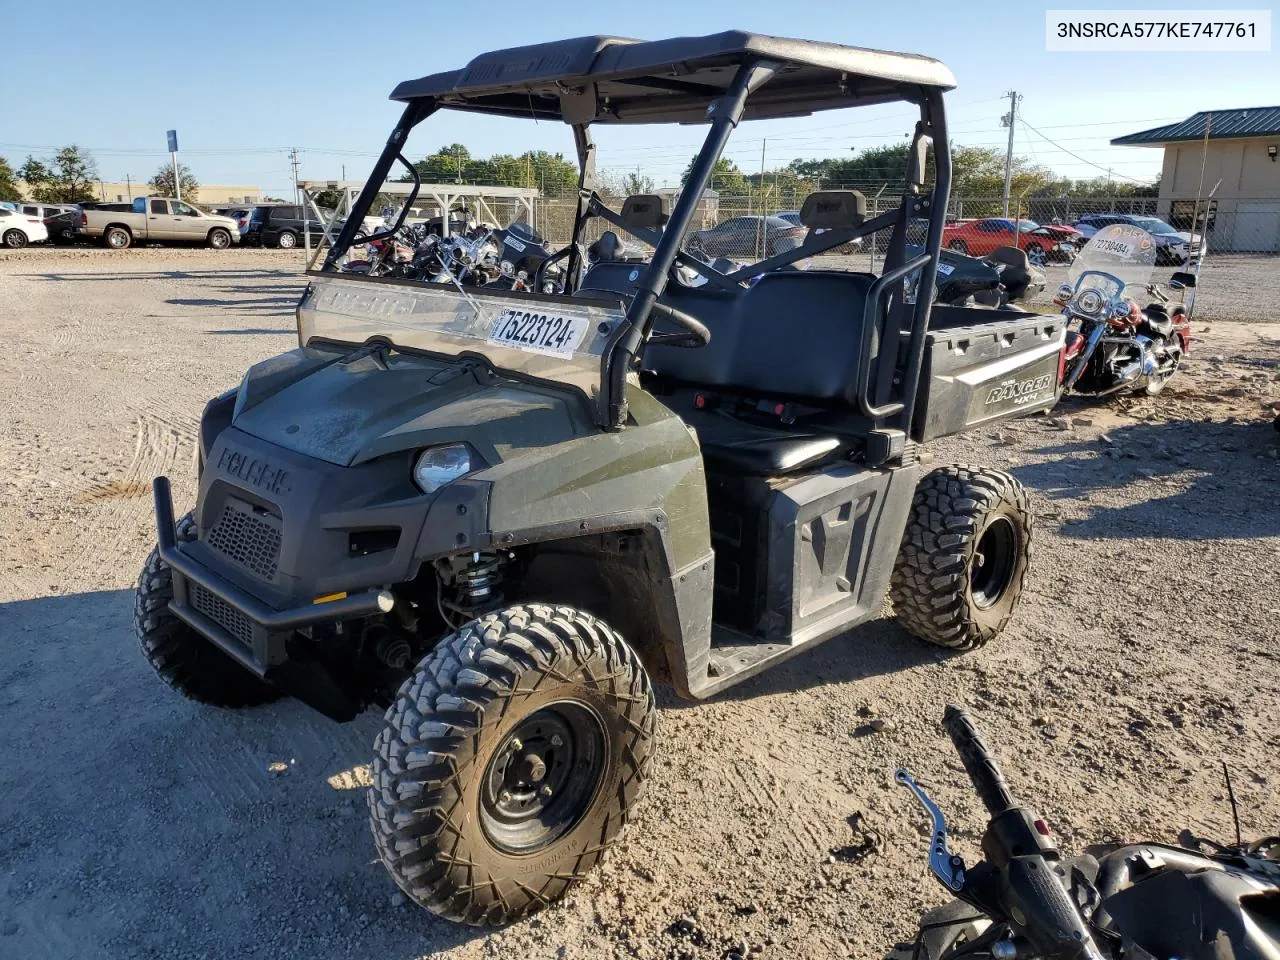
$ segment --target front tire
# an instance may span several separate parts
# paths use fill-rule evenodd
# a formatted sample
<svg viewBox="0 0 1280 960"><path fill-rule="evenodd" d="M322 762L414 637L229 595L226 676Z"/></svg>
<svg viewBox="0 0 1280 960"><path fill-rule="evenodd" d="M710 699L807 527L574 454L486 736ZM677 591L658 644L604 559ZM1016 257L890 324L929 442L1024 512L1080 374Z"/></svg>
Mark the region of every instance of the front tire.
<svg viewBox="0 0 1280 960"><path fill-rule="evenodd" d="M297 244L297 238L293 233L286 231L279 234L277 239L276 246L282 249L293 249Z"/></svg>
<svg viewBox="0 0 1280 960"><path fill-rule="evenodd" d="M154 548L140 575L135 597L135 627L144 655L163 681L186 697L209 705L232 708L255 706L277 699L281 694L274 688L246 670L173 614L168 605L173 597L172 573ZM177 523L177 541L188 542L197 539L197 527L191 514L187 514Z"/></svg>
<svg viewBox="0 0 1280 960"><path fill-rule="evenodd" d="M11 249L21 249L28 245L28 237L23 231L16 229L11 229L3 234L3 242L5 247Z"/></svg>
<svg viewBox="0 0 1280 960"><path fill-rule="evenodd" d="M936 469L920 480L891 582L890 596L899 622L919 638L950 649L969 650L981 647L1005 628L1022 594L1029 564L1032 535L1032 516L1026 491L1012 475L989 468L953 465Z"/></svg>
<svg viewBox="0 0 1280 960"><path fill-rule="evenodd" d="M655 739L656 714L650 679L633 650L606 623L573 608L526 604L487 614L444 639L402 686L375 741L373 784L368 793L373 835L381 859L399 887L417 903L442 916L476 925L504 924L561 898L590 871L627 821L642 792Z"/></svg>
<svg viewBox="0 0 1280 960"><path fill-rule="evenodd" d="M230 247L232 241L229 231L219 228L215 228L209 232L207 240L209 247L216 250L224 250Z"/></svg>

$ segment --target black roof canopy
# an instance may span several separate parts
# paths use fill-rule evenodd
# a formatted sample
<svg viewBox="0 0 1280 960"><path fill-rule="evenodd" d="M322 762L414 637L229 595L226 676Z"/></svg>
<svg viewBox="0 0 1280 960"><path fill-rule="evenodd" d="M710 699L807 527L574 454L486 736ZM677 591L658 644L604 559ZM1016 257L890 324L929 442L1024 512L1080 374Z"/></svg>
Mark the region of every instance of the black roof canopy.
<svg viewBox="0 0 1280 960"><path fill-rule="evenodd" d="M950 90L956 85L952 73L942 62L921 56L732 31L712 35L648 41L602 36L584 37L495 51L475 57L464 69L401 82L391 94L395 101L434 99L443 107L505 116L580 122L625 123L697 122L705 119L707 104L725 93L741 63L759 59L780 62L780 72L749 98L744 118L753 119L806 115L815 111L903 100L919 100L923 88Z"/></svg>

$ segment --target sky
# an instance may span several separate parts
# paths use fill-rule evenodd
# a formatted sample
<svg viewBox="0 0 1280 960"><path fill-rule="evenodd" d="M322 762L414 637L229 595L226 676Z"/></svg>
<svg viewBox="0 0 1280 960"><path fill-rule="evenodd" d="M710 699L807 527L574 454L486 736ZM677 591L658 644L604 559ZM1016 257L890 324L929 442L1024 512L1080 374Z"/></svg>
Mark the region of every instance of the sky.
<svg viewBox="0 0 1280 960"><path fill-rule="evenodd" d="M165 130L177 128L182 159L203 183L255 185L271 196L291 195L290 148L298 149L302 179L363 179L400 112L388 93L403 79L461 67L475 54L494 49L597 33L652 39L739 29L933 56L950 66L958 85L946 98L953 143L1004 147L1008 133L1000 124L1012 88L1022 95L1014 152L1070 178L1111 176L1118 182L1149 182L1160 172L1160 149L1109 147L1109 138L1185 118L1198 110L1266 106L1280 102L1280 53L1046 53L1044 10L1069 4L977 0L904 3L656 0L547 6L498 2L462 3L263 0L91 2L0 0L5 35L30 40L5 45L5 89L0 95L0 154L18 167L29 154L42 158L68 142L90 149L103 180L147 181L166 160ZM854 150L901 141L913 123L913 108L897 105L742 125L726 154L748 171L778 167L795 158L848 156ZM478 156L542 149L573 155L571 132L564 125L439 113L420 125L408 143L411 160L458 141ZM598 164L609 171L639 170L660 185L674 185L702 137L701 127L597 128ZM1126 9L1206 9L1207 1L1171 6L1128 0Z"/></svg>

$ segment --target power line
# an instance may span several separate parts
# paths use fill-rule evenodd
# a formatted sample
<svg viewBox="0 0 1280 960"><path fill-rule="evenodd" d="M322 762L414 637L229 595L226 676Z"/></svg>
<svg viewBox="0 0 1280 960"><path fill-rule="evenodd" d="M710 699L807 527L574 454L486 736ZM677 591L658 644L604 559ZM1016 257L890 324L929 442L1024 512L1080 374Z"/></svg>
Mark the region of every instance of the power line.
<svg viewBox="0 0 1280 960"><path fill-rule="evenodd" d="M1094 163L1061 146L1045 135L1023 118L1019 112L1019 117L1027 127L1047 142L1063 152L1073 157L1080 162L1106 173L1111 176L1113 172L1111 168ZM1144 181L1121 174L1114 174L1133 183L1143 184Z"/></svg>

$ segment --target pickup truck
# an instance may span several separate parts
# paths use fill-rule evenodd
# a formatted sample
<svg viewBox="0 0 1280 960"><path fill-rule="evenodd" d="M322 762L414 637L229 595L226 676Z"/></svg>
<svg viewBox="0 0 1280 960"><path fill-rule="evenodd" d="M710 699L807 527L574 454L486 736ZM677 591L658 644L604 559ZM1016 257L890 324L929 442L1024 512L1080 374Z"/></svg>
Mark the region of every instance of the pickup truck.
<svg viewBox="0 0 1280 960"><path fill-rule="evenodd" d="M136 242L194 242L206 244L215 249L225 249L241 240L238 225L232 218L210 214L180 200L160 197L135 198L129 211L86 209L81 212L78 235L99 240L111 249L124 249Z"/></svg>

